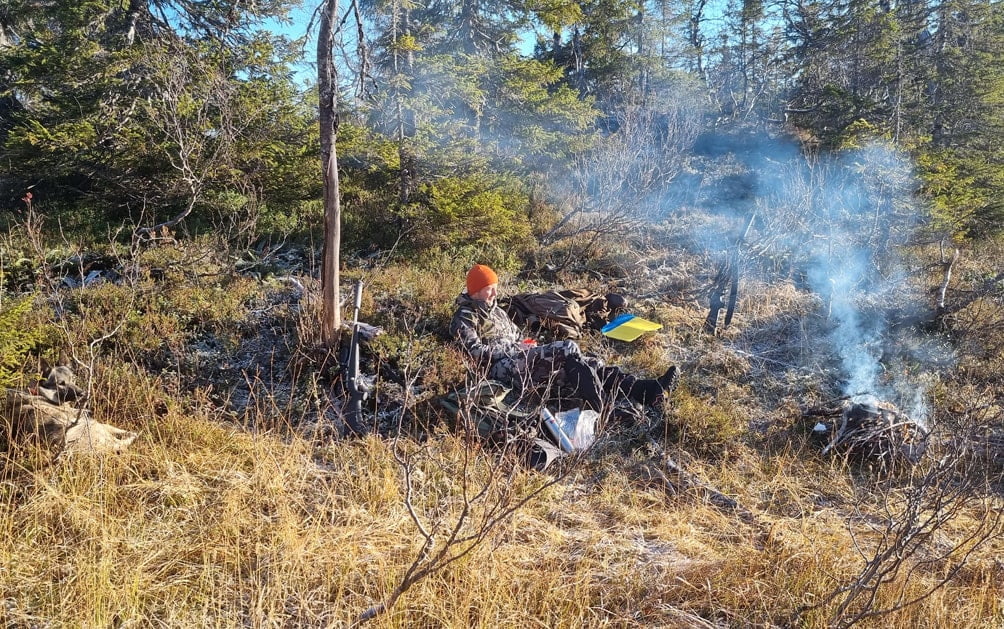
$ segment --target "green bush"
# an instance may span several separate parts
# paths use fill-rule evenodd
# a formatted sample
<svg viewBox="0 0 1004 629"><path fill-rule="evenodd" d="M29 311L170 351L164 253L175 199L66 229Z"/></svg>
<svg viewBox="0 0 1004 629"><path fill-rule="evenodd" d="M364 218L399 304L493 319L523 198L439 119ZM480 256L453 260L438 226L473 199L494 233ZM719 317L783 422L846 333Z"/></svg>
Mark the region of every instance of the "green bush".
<svg viewBox="0 0 1004 629"><path fill-rule="evenodd" d="M923 184L922 191L931 202L932 226L935 230L944 231L963 237L971 234L979 225L978 217L981 209L987 207L990 201L987 190L978 185L977 179L970 164L950 150L920 152L917 158L918 169Z"/></svg>
<svg viewBox="0 0 1004 629"><path fill-rule="evenodd" d="M530 202L525 187L515 178L480 173L471 175L449 177L421 184L408 202L402 205L388 187L381 191L363 191L350 184L343 198L343 242L348 249L395 250L404 255L435 249L454 251L476 251L481 258L488 249L498 249L515 252L534 241L529 214Z"/></svg>
<svg viewBox="0 0 1004 629"><path fill-rule="evenodd" d="M42 335L40 330L26 324L27 314L31 311L32 298L24 298L17 301L0 304L0 388L14 386L21 377L21 368L25 356L41 339Z"/></svg>
<svg viewBox="0 0 1004 629"><path fill-rule="evenodd" d="M420 190L423 208L418 208L421 214L411 217L413 221L426 224L428 229L420 229L421 237L428 239L427 246L499 245L524 242L531 236L527 216L528 199L525 192L517 182L501 177L493 177L489 175L475 175L466 177L450 177L423 186Z"/></svg>

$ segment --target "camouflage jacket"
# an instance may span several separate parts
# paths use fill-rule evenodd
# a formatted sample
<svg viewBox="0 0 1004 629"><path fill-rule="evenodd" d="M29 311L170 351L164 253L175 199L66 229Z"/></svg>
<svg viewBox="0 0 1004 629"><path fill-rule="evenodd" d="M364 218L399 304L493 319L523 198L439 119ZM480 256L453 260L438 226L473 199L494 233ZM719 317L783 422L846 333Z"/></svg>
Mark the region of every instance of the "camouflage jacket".
<svg viewBox="0 0 1004 629"><path fill-rule="evenodd" d="M494 363L501 359L514 357L523 351L521 347L522 332L512 321L504 310L495 303L490 305L486 302L472 299L465 293L461 293L456 300L457 309L450 324L450 335L476 360Z"/></svg>

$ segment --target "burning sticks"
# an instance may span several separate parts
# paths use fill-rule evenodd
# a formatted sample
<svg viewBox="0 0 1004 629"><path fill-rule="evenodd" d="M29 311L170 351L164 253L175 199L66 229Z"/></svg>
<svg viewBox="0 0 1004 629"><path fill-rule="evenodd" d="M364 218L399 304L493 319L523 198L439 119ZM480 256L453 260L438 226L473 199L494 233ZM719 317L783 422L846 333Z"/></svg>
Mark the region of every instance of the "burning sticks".
<svg viewBox="0 0 1004 629"><path fill-rule="evenodd" d="M840 405L810 409L803 413L804 418L816 418L817 422L812 432L827 443L822 450L823 454L840 453L850 457L877 460L884 466L893 467L904 463L917 464L926 449L928 432L925 427L913 420L891 403L866 395L838 400Z"/></svg>

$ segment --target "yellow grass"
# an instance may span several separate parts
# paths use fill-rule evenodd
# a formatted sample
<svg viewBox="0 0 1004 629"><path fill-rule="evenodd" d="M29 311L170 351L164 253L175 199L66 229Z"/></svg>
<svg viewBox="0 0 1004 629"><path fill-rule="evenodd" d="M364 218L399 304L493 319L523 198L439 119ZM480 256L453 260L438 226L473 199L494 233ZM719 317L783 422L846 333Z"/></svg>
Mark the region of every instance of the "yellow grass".
<svg viewBox="0 0 1004 629"><path fill-rule="evenodd" d="M4 620L16 626L49 623L56 626L343 626L391 592L419 550L419 538L404 506L402 471L393 458L393 443L375 438L323 444L287 436L257 435L223 424L209 413L170 411L160 418L125 423L143 433L133 450L119 456L66 458L29 474L9 464L3 488L0 586L7 601ZM815 603L862 567L846 522L856 507L875 508L844 468L787 453L765 458L738 448L727 465L692 464L691 471L734 497L756 516L749 523L704 503L696 492L670 497L661 486L642 486L609 455L576 467L569 476L498 526L472 554L415 584L388 613L372 622L377 627L550 626L695 626L698 617L732 626L826 626L828 606L796 618L797 609ZM984 627L999 619L1001 590L997 547L980 550L960 580L914 607L863 626ZM450 525L458 514L459 465L470 453L463 442L444 435L425 445L403 444L419 462L415 503L422 520ZM502 474L505 482L523 494L546 477L520 470ZM477 483L498 473L489 455L479 455L467 473ZM908 589L918 592L938 577L938 567L915 574ZM964 518L944 532L947 544L967 526ZM858 544L868 545L866 527L852 525Z"/></svg>
<svg viewBox="0 0 1004 629"><path fill-rule="evenodd" d="M344 627L391 595L422 550L423 539L406 505L406 476L394 453L411 458L414 514L441 547L464 507L464 498L485 487L485 499L475 502L460 532L476 532L495 507L510 506L565 471L569 474L497 523L467 555L418 581L370 627L828 627L841 600L827 595L857 578L880 539L876 529L897 507L906 491L900 479L879 480L853 465L824 457L807 442L799 406L828 396L827 358L803 350L818 331L812 299L789 283L750 286L733 326L718 339L701 333L704 307L686 294L689 269L665 275L666 296L636 303L636 312L664 323L665 331L632 345L609 345L604 358L652 376L674 361L684 367L684 380L664 415L650 426L620 427L592 455L541 474L510 466L495 453L441 431L422 443L384 439L316 440L290 429L290 417L260 418L271 431L238 424L212 400L222 392L184 391L180 375L141 368L117 359L97 359L92 402L96 417L141 434L130 450L118 456L52 458L45 452L8 452L0 478L0 618L9 627ZM389 334L380 351L393 352L414 340L418 363L434 370L436 387L456 378L462 362L435 339L435 324L444 325L463 265L440 261L434 273L402 266L364 275L370 286L363 316L380 314ZM1004 619L1003 539L997 539L976 549L952 582L912 606L861 622L862 627L999 627ZM124 335L177 345L190 318L227 330L247 287L243 283L214 311L214 286L167 288L168 311L129 321ZM928 592L961 556L923 565L928 554L965 543L965 535L993 513L974 503L941 529L877 592L876 609ZM744 512L721 511L700 488L678 490L654 473L663 463L649 436L674 457L696 480L736 500ZM942 412L961 412L981 390L959 387L944 395ZM115 312L130 309L108 289Z"/></svg>

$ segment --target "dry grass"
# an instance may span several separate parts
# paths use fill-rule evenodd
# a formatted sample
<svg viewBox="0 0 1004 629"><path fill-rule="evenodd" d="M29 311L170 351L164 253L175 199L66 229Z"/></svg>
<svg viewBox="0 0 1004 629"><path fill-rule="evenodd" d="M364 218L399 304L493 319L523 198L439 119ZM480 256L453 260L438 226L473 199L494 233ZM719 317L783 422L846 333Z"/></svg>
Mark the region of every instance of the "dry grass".
<svg viewBox="0 0 1004 629"><path fill-rule="evenodd" d="M491 508L532 492L551 477L499 464L495 454L440 432L421 442L384 439L314 440L296 431L290 417L239 425L208 388L193 388L184 371L151 369L143 353L176 358L191 339L210 333L236 343L249 334L246 304L256 301L250 280L221 277L192 285L175 278L159 285L144 280L130 296L110 286L67 302L87 306L88 316L61 324L62 340L86 350L86 341L126 320L121 332L96 350L92 405L96 417L142 434L131 450L119 456L47 458L46 452L5 460L0 485L0 617L7 626L341 627L390 595L420 551L421 539L406 505L404 475L394 453L408 453L415 464L413 505L420 520L441 533L457 520L465 487L488 487L486 502L474 510L462 530L476 530ZM685 379L657 428L644 436L642 426L616 433L561 479L497 526L465 557L415 583L389 611L370 623L376 627L827 627L841 601L828 594L856 579L879 541L881 524L899 516L910 486L905 478L878 479L861 466L822 457L807 439L799 408L830 395L830 358L811 349L823 323L812 315L818 304L790 283L748 285L732 328L716 339L700 332L706 312L690 276L700 265L680 254L667 254L653 296L636 301L637 313L664 323L664 331L628 345L587 338L582 344L645 376L660 373L671 361L684 365ZM438 257L422 267L400 265L355 272L369 285L363 314L388 330L379 352L426 369L428 386L442 388L458 377L461 361L438 341L466 264ZM861 622L864 627L997 627L1004 613L1000 537L973 550L950 584L907 608ZM876 608L926 593L960 558L922 562L958 544L967 549L966 534L1000 507L992 500L968 504L877 590ZM694 478L736 500L745 512L721 510L698 487L681 490L649 472L662 464L649 436L674 456ZM963 414L973 399L996 400L983 379L958 377L959 389L943 386L936 401L940 415ZM289 328L309 345L309 303ZM975 355L966 368L985 368L992 360ZM630 279L620 290L635 295Z"/></svg>
<svg viewBox="0 0 1004 629"><path fill-rule="evenodd" d="M0 587L6 601L5 621L13 625L94 626L342 626L390 592L418 550L418 537L404 506L402 476L389 442L374 438L352 442L314 443L289 435L252 434L226 424L206 405L170 410L156 419L141 400L157 398L157 382L150 380L115 412L125 426L143 433L133 450L111 458L71 457L30 473L8 463L3 489ZM383 627L549 626L698 626L698 618L730 626L825 626L831 606L811 611L797 621L795 614L853 576L863 562L855 547L869 548L868 518L880 518L883 501L845 469L793 450L769 456L735 444L722 464L693 461L689 469L751 509L756 519L747 522L704 503L698 494L667 495L662 487L640 485L614 453L583 465L499 527L472 554L414 586L389 613L372 624ZM982 627L998 616L1001 591L997 544L980 550L960 579L922 603L864 626ZM421 514L449 523L456 517L461 476L456 463L469 455L462 441L443 436L412 452L424 452L415 503ZM945 569L933 566L912 574L907 590L919 593ZM538 474L517 471L504 478L518 494L542 481ZM939 544L952 544L967 528L974 511L940 533ZM467 474L476 481L493 474L491 455L483 455Z"/></svg>

